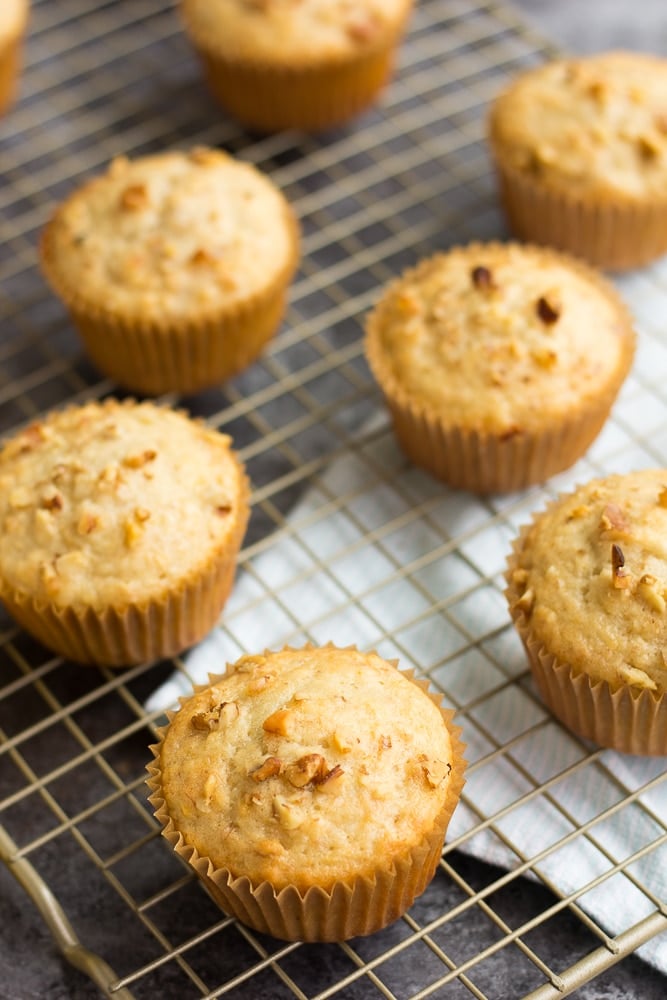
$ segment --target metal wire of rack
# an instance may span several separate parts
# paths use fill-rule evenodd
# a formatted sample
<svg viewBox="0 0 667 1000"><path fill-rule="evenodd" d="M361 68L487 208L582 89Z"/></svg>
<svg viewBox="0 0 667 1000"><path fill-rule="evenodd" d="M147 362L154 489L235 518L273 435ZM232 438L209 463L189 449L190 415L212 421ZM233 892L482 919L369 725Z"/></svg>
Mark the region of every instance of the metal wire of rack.
<svg viewBox="0 0 667 1000"><path fill-rule="evenodd" d="M545 763L555 726L534 692L504 608L500 572L509 540L530 511L569 480L565 477L522 496L480 499L453 493L408 466L396 448L362 355L361 318L385 282L421 257L459 241L497 237L503 230L482 135L487 102L517 70L545 58L551 50L495 2L423 0L416 9L395 79L379 107L348 128L317 138L288 133L262 138L246 135L209 101L171 1L35 0L20 103L0 126L0 427L4 434L63 402L103 396L116 389L88 363L66 318L38 275L35 250L39 232L55 202L114 156L199 144L219 145L267 170L287 194L302 221L304 258L282 329L262 358L231 383L177 402L233 435L253 482L253 514L242 558L243 582L223 614L221 629L230 657L243 650L249 621L262 643L329 640L376 647L427 676L457 709L470 749L469 787L483 788L489 766L511 767L518 794L484 816L475 798L463 794L467 821L447 845L435 881L404 918L378 935L338 945L290 945L261 937L222 915L160 837L145 798L144 771L155 718L143 709L145 698L183 659L116 672L80 668L46 652L0 612L0 855L43 916L62 953L109 997L361 998L498 997L499 976L512 979L512 995L542 1000L565 995L667 930L667 906L645 883L646 864L666 864L667 831L654 802L667 791L664 760L630 793L605 754L572 738L570 763L553 774ZM643 307L643 352L609 425L573 475L582 477L643 462L667 465L667 408L660 389L667 367L667 343L651 305L667 303L667 271L656 268L627 280L623 290ZM642 917L613 935L592 915L583 898L617 877L642 900ZM513 834L524 808L540 798L557 813L564 832L552 843L521 848ZM604 863L587 884L564 893L548 862L582 843L598 852ZM604 844L603 824L626 812L647 828L642 844L620 859ZM609 790L605 806L591 815L567 798L567 780L584 774ZM511 870L477 864L464 854L487 835L511 857ZM567 923L577 944L565 955L554 951L549 930ZM312 579L326 585L328 601L305 604L294 599ZM87 931L84 941L67 913L76 913ZM642 397L642 433L635 431L637 398Z"/></svg>

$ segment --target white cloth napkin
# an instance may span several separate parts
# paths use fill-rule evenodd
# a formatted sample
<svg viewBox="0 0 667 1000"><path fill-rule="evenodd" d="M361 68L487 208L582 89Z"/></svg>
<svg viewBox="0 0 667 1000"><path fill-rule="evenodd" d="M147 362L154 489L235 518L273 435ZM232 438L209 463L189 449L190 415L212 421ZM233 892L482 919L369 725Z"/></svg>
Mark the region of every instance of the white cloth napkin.
<svg viewBox="0 0 667 1000"><path fill-rule="evenodd" d="M186 656L184 666L151 695L145 707L151 714L174 706L177 699L243 653L312 641L372 648L431 678L459 710L470 765L464 795L448 831L448 842L478 857L513 870L530 859L531 872L565 896L576 895L578 905L612 936L631 928L667 899L667 758L642 759L586 747L548 716L527 675L524 651L510 623L502 591L502 571L515 528L545 503L546 491L487 501L448 489L407 464L397 449L385 415L378 414L309 486L283 526L239 574L220 626ZM550 495L602 473L667 463L667 453L645 449L626 429L634 426L638 392L645 402L647 379L664 377L667 359L660 334L644 333L635 369L607 426L587 456L573 470L547 485ZM622 291L654 321L657 304L667 318L667 291L644 277L626 278ZM661 933L638 950L644 959L667 974L667 934ZM626 868L599 880L621 863ZM653 274L667 279L667 267Z"/></svg>

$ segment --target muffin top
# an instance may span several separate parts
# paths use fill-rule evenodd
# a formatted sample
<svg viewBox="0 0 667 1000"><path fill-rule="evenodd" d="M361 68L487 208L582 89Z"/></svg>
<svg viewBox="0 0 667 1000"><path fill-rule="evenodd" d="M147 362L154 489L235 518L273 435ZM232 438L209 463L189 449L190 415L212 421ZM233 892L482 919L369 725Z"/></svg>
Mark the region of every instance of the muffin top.
<svg viewBox="0 0 667 1000"><path fill-rule="evenodd" d="M409 12L412 0L182 0L182 11L188 30L195 41L203 47L233 60L255 61L269 65L304 65L353 56L387 43L388 38L398 35Z"/></svg>
<svg viewBox="0 0 667 1000"><path fill-rule="evenodd" d="M369 317L367 345L371 366L387 394L407 397L413 406L438 415L443 423L485 432L512 434L541 428L545 422L567 416L589 400L617 389L631 364L635 340L627 313L614 289L586 267L555 252L516 244L473 244L424 260L391 285Z"/></svg>
<svg viewBox="0 0 667 1000"><path fill-rule="evenodd" d="M47 278L64 300L86 306L93 313L106 312L118 318L161 320L200 318L234 307L264 290L296 266L296 225L286 201L272 181L253 167L217 150L201 148L189 152L171 151L131 161L123 157L114 160L106 172L75 191L55 212L42 237L42 263Z"/></svg>
<svg viewBox="0 0 667 1000"><path fill-rule="evenodd" d="M653 197L667 198L667 60L641 53L611 52L593 56L555 61L520 75L494 103L490 118L490 138L501 161L555 188L582 195L606 199L642 200Z"/></svg>
<svg viewBox="0 0 667 1000"><path fill-rule="evenodd" d="M391 865L392 855L418 845L431 830L448 797L453 748L444 718L436 703L415 683L378 655L328 646L243 657L209 688L197 692L172 719L158 752L162 795L176 830L203 856L235 876L247 876L255 886L266 879L277 889L291 884L304 891L312 884L327 889L338 879L370 875Z"/></svg>
<svg viewBox="0 0 667 1000"><path fill-rule="evenodd" d="M0 585L60 606L119 607L158 598L200 571L243 532L247 517L247 486L242 468L230 447L230 439L179 413L151 404L107 400L53 412L44 421L34 423L6 443L0 452Z"/></svg>
<svg viewBox="0 0 667 1000"><path fill-rule="evenodd" d="M509 573L509 595L514 614L523 616L525 627L546 649L578 672L586 672L594 679L604 679L615 688L625 684L661 693L667 692L667 469L652 469L594 480L550 505L522 534Z"/></svg>
<svg viewBox="0 0 667 1000"><path fill-rule="evenodd" d="M28 0L2 0L0 7L0 39L11 39L22 32L26 24L28 13Z"/></svg>

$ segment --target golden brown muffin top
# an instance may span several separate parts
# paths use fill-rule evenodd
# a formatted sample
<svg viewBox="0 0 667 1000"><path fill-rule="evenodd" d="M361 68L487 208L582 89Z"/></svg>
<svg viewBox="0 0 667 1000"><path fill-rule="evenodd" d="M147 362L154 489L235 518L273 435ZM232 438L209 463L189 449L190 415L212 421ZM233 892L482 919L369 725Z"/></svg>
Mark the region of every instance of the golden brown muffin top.
<svg viewBox="0 0 667 1000"><path fill-rule="evenodd" d="M28 0L3 0L0 4L0 40L4 41L12 39L21 34L25 27L28 15L28 11L29 7Z"/></svg>
<svg viewBox="0 0 667 1000"><path fill-rule="evenodd" d="M494 103L490 118L490 135L495 150L501 161L555 188L600 199L642 200L667 197L667 60L640 53L610 52L597 55L555 61L520 75Z"/></svg>
<svg viewBox="0 0 667 1000"><path fill-rule="evenodd" d="M235 876L247 876L255 886L266 879L277 889L292 884L302 891L314 884L328 889L335 881L388 869L393 855L418 845L431 829L447 798L452 751L448 729L439 707L419 686L378 655L327 646L244 657L210 687L195 694L172 719L160 748L161 790L169 816L187 844Z"/></svg>
<svg viewBox="0 0 667 1000"><path fill-rule="evenodd" d="M196 43L231 60L254 61L268 66L285 65L305 65L343 58L370 50L398 35L411 8L412 0L181 0L186 27Z"/></svg>
<svg viewBox="0 0 667 1000"><path fill-rule="evenodd" d="M620 385L631 362L635 341L626 311L613 288L580 263L548 250L516 244L473 244L424 260L388 287L368 321L368 354L375 373L388 395L403 394L416 406L437 415L445 424L494 433L511 433L536 429L577 411L583 404Z"/></svg>
<svg viewBox="0 0 667 1000"><path fill-rule="evenodd" d="M131 160L121 157L113 161L106 172L73 192L57 210L46 228L42 244L42 262L47 278L64 300L116 318L189 321L237 307L293 270L296 254L296 226L287 202L273 182L250 164L237 161L222 151L200 148L187 152L173 151Z"/></svg>
<svg viewBox="0 0 667 1000"><path fill-rule="evenodd" d="M179 413L151 404L109 400L56 411L8 440L0 452L0 584L56 605L121 606L157 599L200 571L235 539L247 518L247 487L242 467L232 451L229 438Z"/></svg>
<svg viewBox="0 0 667 1000"><path fill-rule="evenodd" d="M626 684L660 693L667 691L667 469L652 469L594 480L550 505L522 534L512 566L509 591L515 615L522 611L526 627L547 650L576 670L617 687Z"/></svg>

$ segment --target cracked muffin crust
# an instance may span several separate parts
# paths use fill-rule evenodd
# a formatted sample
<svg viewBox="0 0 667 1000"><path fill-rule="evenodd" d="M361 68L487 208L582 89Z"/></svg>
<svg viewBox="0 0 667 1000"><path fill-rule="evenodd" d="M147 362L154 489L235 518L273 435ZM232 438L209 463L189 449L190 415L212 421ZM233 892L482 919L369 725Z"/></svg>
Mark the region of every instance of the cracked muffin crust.
<svg viewBox="0 0 667 1000"><path fill-rule="evenodd" d="M108 400L55 411L6 442L0 454L0 597L17 620L48 646L76 660L122 665L159 656L173 655L202 636L214 624L232 584L235 562L248 518L247 485L242 466L230 448L231 440L180 413L150 404Z"/></svg>
<svg viewBox="0 0 667 1000"><path fill-rule="evenodd" d="M180 0L185 28L202 60L210 90L230 112L246 124L266 132L287 128L324 129L344 121L372 102L391 74L395 53L412 5L411 0L232 0Z"/></svg>
<svg viewBox="0 0 667 1000"><path fill-rule="evenodd" d="M191 860L222 906L246 920L249 906L252 925L282 937L322 940L367 933L398 917L432 878L447 824L462 786L461 746L448 714L415 681L375 654L327 646L245 656L220 677L188 699L163 732L152 770L153 801L170 841Z"/></svg>
<svg viewBox="0 0 667 1000"><path fill-rule="evenodd" d="M637 753L667 753L667 551L664 540L667 530L667 469L650 469L591 481L552 503L522 531L509 562L507 595L512 616L528 652L530 662L545 699L568 726L602 744Z"/></svg>
<svg viewBox="0 0 667 1000"><path fill-rule="evenodd" d="M284 307L285 290L295 270L298 252L297 226L287 202L271 180L254 167L217 150L197 148L189 152L173 151L131 160L119 156L104 173L73 192L57 209L42 236L41 257L44 275L70 311L91 356L101 370L135 391L151 394L169 391L193 391L218 382L251 363L278 326Z"/></svg>
<svg viewBox="0 0 667 1000"><path fill-rule="evenodd" d="M399 442L412 460L453 485L481 492L516 489L544 480L572 464L594 440L631 365L634 352L634 334L629 316L616 291L586 266L552 251L531 246L491 243L459 247L422 261L389 286L368 318L366 346L370 366L390 408Z"/></svg>
<svg viewBox="0 0 667 1000"><path fill-rule="evenodd" d="M489 137L500 179L502 195L512 228L520 238L546 243L584 257L599 266L620 269L644 264L667 251L667 60L641 53L617 51L571 59L557 60L523 73L494 101L489 118Z"/></svg>

